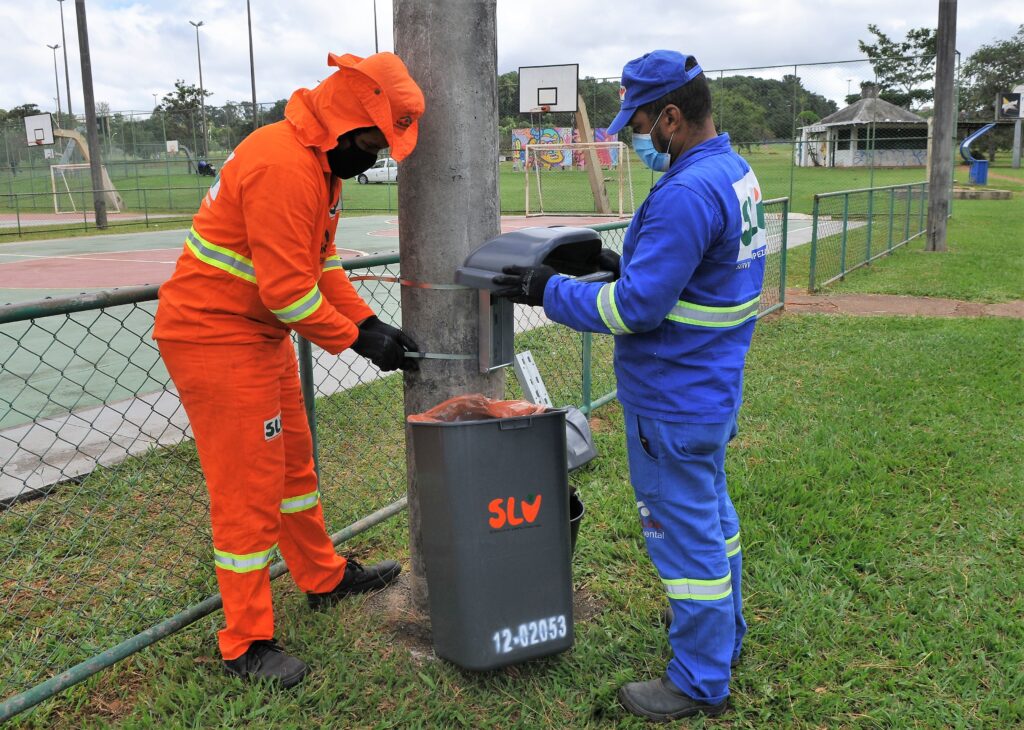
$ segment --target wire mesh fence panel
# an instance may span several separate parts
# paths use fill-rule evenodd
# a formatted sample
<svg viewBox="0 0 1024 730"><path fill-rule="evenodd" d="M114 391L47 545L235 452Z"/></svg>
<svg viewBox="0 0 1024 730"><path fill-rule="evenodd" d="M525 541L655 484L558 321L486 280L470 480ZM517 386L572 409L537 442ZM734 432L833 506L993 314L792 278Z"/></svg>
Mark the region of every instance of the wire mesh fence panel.
<svg viewBox="0 0 1024 730"><path fill-rule="evenodd" d="M815 196L809 290L814 291L906 243L924 233L926 224L927 194L927 182L826 194Z"/></svg>

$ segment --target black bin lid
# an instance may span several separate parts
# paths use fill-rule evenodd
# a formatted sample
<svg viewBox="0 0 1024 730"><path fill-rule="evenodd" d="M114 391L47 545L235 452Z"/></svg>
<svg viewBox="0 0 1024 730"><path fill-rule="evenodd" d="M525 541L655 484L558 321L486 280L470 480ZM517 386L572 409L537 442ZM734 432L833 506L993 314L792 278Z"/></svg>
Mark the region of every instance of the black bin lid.
<svg viewBox="0 0 1024 730"><path fill-rule="evenodd" d="M574 276L583 276L597 272L596 259L602 247L600 234L593 229L581 227L555 226L551 227L529 227L503 234L488 240L470 254L456 271L455 279L457 283L479 289L492 290L497 288L491 281L492 277L501 273L503 268L510 265L529 266L544 264L551 266L559 273Z"/></svg>

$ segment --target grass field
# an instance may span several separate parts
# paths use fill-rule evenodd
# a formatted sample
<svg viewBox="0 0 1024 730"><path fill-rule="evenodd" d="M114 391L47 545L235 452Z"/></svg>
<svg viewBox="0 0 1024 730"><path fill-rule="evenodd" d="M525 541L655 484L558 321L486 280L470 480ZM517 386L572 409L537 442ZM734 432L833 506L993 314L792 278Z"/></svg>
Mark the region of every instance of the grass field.
<svg viewBox="0 0 1024 730"><path fill-rule="evenodd" d="M1024 447L1024 322L1005 319L856 318L784 315L759 323L748 361L741 432L730 451L726 469L743 524L746 614L752 630L733 682L733 711L720 720L694 724L732 728L933 727L1007 728L1024 727L1024 596L1019 587L1024 568L1024 470L1019 455ZM627 475L620 410L614 403L597 411L592 423L601 457L575 478L587 507L575 562L575 585L581 606L575 649L563 655L486 674L468 673L430 657L423 635L388 617L378 597L362 597L325 614L310 614L287 576L274 584L280 640L314 667L312 675L294 692L276 692L226 679L216 661L215 614L41 706L13 724L35 728L121 727L643 728L618 705L614 693L623 682L657 675L667 659L667 641L657 619L665 599L641 544ZM131 611L148 617L160 614L160 581L178 577L195 592L203 547L195 537L180 552L169 548L205 523L201 499L177 521L165 487L180 474L166 455L149 466L157 472L128 469L126 482L101 500L102 470L81 485L98 496L70 510L55 498L34 524L82 536L88 549L80 559L69 546L23 545L12 559L37 562L33 586L59 580L44 569L87 558L100 588L115 588L132 553L117 546L142 544L165 572L140 576L155 592ZM1013 259L1012 236L992 235L1009 210L997 202L957 201L949 254L919 255L908 248L848 278L843 287L877 280L893 291L986 300L1012 297L1021 280L992 262ZM405 465L393 431L400 421L397 381L389 378L355 393L347 404L336 397L320 403L321 418L340 425L324 431L325 507L335 528L358 512L360 500L382 490L381 478L400 479ZM38 633L19 652L100 641L87 622L96 612L125 610L112 601L60 614L61 638ZM405 514L355 540L351 547L361 559L408 556ZM574 344L531 342L546 378L558 379L558 355L575 357ZM143 504L139 519L123 520L121 505ZM194 456L185 455L183 481L196 480ZM0 622L10 630L33 617L13 613ZM92 515L94 528L82 533L76 520ZM383 421L359 420L356 415L376 409ZM4 574L18 573L9 559Z"/></svg>
<svg viewBox="0 0 1024 730"><path fill-rule="evenodd" d="M788 316L761 324L750 356L742 429L727 461L733 493L744 521L745 589L750 635L733 683L733 710L720 724L725 727L1013 727L1023 723L1024 599L1018 585L1024 567L1021 464L1024 400L1020 367L1024 326L1008 320L856 319ZM281 640L315 667L312 676L291 694L246 686L222 676L215 657L214 621L203 621L42 706L21 721L28 727L395 727L643 727L615 703L620 683L660 672L668 649L657 619L664 599L639 538L626 474L620 410L609 405L593 421L601 457L578 481L588 509L575 562L575 588L593 609L577 624L576 647L562 656L486 674L467 673L422 654L423 640L386 620L372 599L357 599L328 614L310 614L286 577L275 584ZM407 556L405 522L402 517L358 540L361 557ZM106 543L128 527L110 521Z"/></svg>

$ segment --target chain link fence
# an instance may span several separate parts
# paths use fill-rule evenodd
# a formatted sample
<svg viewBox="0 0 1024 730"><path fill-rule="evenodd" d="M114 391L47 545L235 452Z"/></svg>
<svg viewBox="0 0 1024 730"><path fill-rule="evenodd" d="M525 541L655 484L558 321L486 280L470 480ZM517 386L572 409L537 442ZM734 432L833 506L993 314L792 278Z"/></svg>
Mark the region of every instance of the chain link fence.
<svg viewBox="0 0 1024 730"><path fill-rule="evenodd" d="M917 183L815 195L812 217L812 234L808 290L815 291L922 235L926 232L928 183Z"/></svg>
<svg viewBox="0 0 1024 730"><path fill-rule="evenodd" d="M5 647L0 722L221 608L211 556L207 492L187 421L151 336L157 287L147 286L0 307L0 642ZM314 392L316 445L325 522L338 543L403 510L406 486L402 376L384 374L349 351L337 356L299 345L300 367ZM555 405L577 405L587 412L615 397L611 336L581 334L546 320L541 309L517 306L515 349L531 351ZM397 322L400 310L398 285L377 279L399 279L397 255L345 261L345 269L373 275L353 278L362 296L385 321ZM786 200L766 203L770 243L761 314L780 307L784 293ZM605 246L621 251L626 224L598 225ZM505 396L522 398L520 386L510 375ZM391 542L370 536L363 539L361 551ZM271 569L274 578L287 570L280 562ZM210 619L206 628L213 635L217 623Z"/></svg>
<svg viewBox="0 0 1024 730"><path fill-rule="evenodd" d="M922 181L928 136L926 121L912 110L900 108L897 122L885 122L862 101L874 96L880 83L869 60L860 60L704 71L712 90L715 128L728 133L734 146L752 163L767 197L790 197L792 211L810 215L816 193ZM201 110L105 113L99 116L102 155L111 181L125 201L124 211L110 215L110 225L154 225L190 219L214 177L197 174L199 159L220 167L233 148L255 127L250 103L206 107L205 137ZM5 156L0 161L0 236L87 227L92 223L91 198L85 195L78 211L56 213L53 208L63 189L54 187L52 165L84 162L73 141L61 137L53 147L27 146L21 120L0 127ZM527 211L525 144L572 142L578 138L574 113L519 114L517 76L513 71L498 78L501 212L519 215ZM568 149L551 151L541 159L546 211L586 214L596 211L583 153ZM631 134L628 127L616 136L628 146L621 160L602 153L601 176L616 210L620 189L627 208L639 206L660 174L645 168L631 149ZM584 78L579 79L579 90L598 140L619 110L619 78ZM398 209L395 184L347 184L343 206L350 212L391 213ZM283 119L285 101L259 105L256 126ZM82 123L64 114L56 124L73 129ZM618 170L627 162L630 175L620 184ZM85 173L80 191L92 189Z"/></svg>

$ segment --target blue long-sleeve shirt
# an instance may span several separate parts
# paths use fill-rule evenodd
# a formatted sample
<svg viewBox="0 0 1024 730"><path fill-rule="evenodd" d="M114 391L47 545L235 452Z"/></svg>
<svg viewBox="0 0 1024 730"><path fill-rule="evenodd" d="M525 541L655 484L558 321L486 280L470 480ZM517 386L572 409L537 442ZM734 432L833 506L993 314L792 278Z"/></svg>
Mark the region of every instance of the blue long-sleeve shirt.
<svg viewBox="0 0 1024 730"><path fill-rule="evenodd" d="M577 330L615 334L615 367L620 401L641 414L663 420L702 423L724 422L733 416L741 401L743 367L756 319L767 248L763 200L756 177L744 159L732 151L726 133L687 150L656 183L627 228L622 255L620 280L610 284L580 282L564 276L553 276L545 288L544 309L549 318Z"/></svg>

